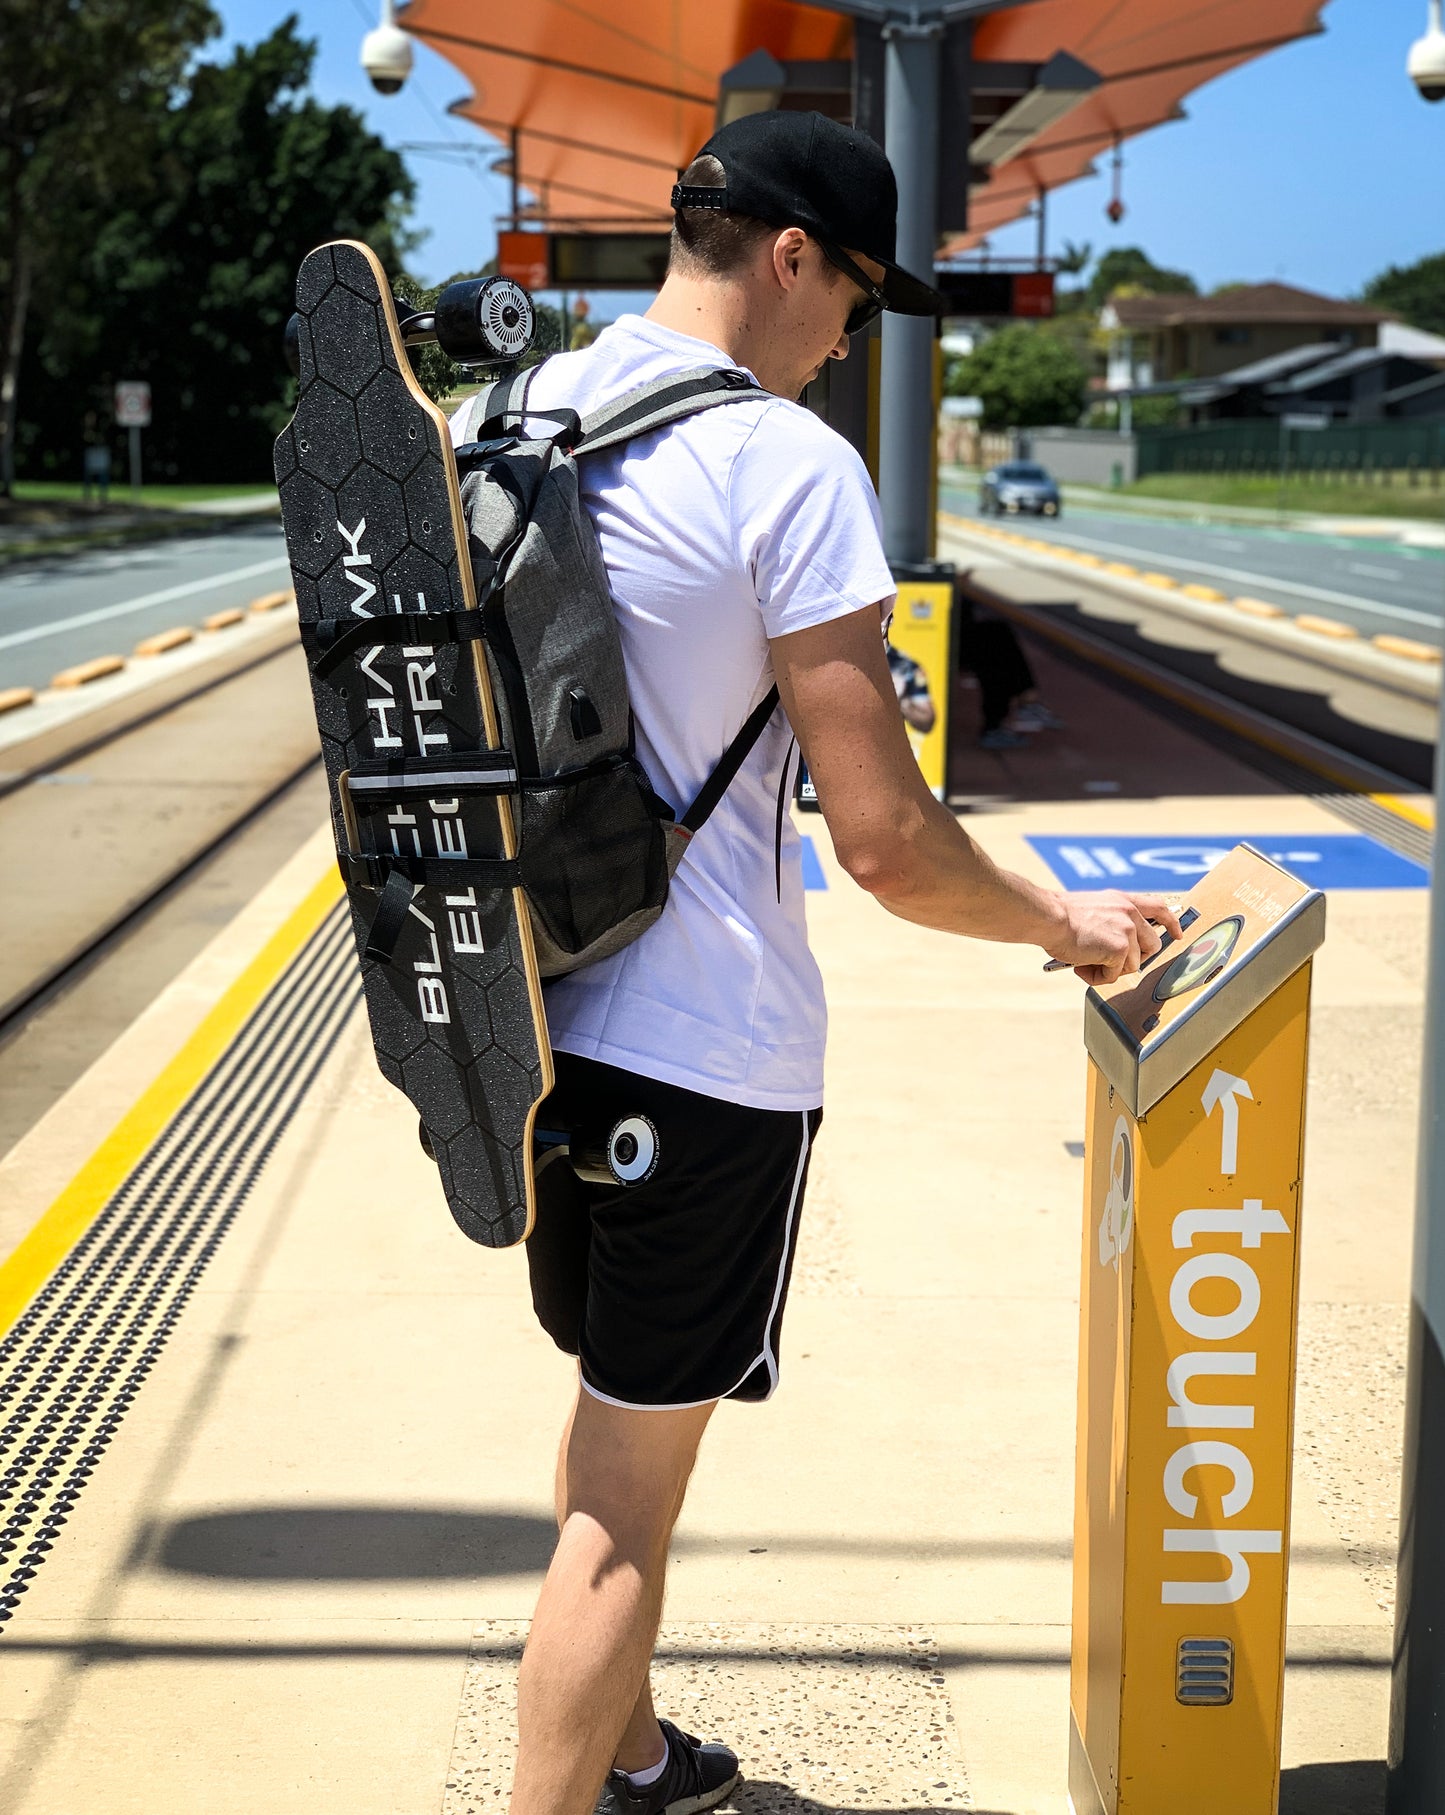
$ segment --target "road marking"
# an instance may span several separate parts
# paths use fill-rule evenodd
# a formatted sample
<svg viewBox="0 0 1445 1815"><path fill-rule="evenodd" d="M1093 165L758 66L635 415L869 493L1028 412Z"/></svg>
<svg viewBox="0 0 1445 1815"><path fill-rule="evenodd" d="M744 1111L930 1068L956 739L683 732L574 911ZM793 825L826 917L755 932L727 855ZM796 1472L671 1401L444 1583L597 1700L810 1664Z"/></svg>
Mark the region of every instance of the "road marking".
<svg viewBox="0 0 1445 1815"><path fill-rule="evenodd" d="M253 577L288 565L288 557L281 555L208 578L180 584L113 605L78 614L24 630L0 636L0 649L26 644L71 630L106 621L160 604Z"/></svg>
<svg viewBox="0 0 1445 1815"><path fill-rule="evenodd" d="M1093 541L1061 527L1061 533L1067 533L1071 543L1109 554L1123 554L1157 563L1161 558L1168 559L1177 567L1251 585L1259 585L1328 603L1342 605L1378 616L1386 616L1429 626L1439 631L1445 624L1445 612L1431 614L1404 607L1388 605L1376 600L1282 579L1268 573L1234 569L1208 562L1196 561L1164 551L1134 548L1110 542Z"/></svg>
<svg viewBox="0 0 1445 1815"><path fill-rule="evenodd" d="M1350 572L1369 578L1375 578L1387 580L1395 584L1400 584L1403 577L1394 571L1359 563L1352 563L1348 565Z"/></svg>

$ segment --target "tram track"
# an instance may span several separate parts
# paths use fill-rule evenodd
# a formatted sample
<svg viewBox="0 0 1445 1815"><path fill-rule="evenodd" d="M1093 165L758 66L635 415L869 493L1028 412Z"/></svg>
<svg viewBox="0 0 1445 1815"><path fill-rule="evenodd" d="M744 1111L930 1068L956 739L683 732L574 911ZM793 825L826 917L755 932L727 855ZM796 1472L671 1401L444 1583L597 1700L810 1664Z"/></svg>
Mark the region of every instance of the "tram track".
<svg viewBox="0 0 1445 1815"><path fill-rule="evenodd" d="M0 1045L6 1044L44 1007L122 945L125 939L315 771L320 761L297 645L293 637L149 701L143 694L87 732L85 719L65 728L64 746L53 748L54 731L43 735L0 784L0 860L13 899L25 908L0 959Z"/></svg>
<svg viewBox="0 0 1445 1815"><path fill-rule="evenodd" d="M1306 795L1393 850L1426 866L1431 862L1435 812L1419 798L1431 792L1433 747L1417 738L1366 732L1319 707L1337 676L1322 675L1320 695L1225 675L1212 656L1197 650L1142 643L1139 627L1092 619L1082 607L1027 603L969 575L964 582L975 603L1013 624L1027 639L1037 639L1056 657L1157 710L1162 705L1191 724L1205 740L1294 791ZM1229 690L1210 683L1211 671L1230 682ZM1345 730L1347 742L1330 735L1332 722Z"/></svg>

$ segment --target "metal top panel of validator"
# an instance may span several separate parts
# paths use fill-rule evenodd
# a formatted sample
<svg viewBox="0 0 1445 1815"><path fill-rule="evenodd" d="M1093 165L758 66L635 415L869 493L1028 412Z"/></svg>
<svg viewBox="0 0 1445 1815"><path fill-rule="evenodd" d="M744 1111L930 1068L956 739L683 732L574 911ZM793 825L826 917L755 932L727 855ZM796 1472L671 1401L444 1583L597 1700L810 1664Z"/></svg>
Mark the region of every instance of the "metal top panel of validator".
<svg viewBox="0 0 1445 1815"><path fill-rule="evenodd" d="M1263 1001L1310 958L1325 937L1325 896L1243 843L1200 879L1181 904L1197 914L1182 940L1171 942L1137 974L1087 992L1084 1041L1092 1058L1134 1117L1143 1116Z"/></svg>

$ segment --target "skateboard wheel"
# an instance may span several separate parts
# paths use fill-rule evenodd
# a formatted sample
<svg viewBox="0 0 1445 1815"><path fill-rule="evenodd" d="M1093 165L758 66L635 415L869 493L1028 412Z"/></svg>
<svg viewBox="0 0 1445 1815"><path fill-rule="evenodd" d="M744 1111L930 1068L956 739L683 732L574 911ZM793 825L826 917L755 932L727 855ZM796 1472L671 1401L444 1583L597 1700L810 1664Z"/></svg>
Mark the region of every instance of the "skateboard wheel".
<svg viewBox="0 0 1445 1815"><path fill-rule="evenodd" d="M632 1186L645 1182L655 1170L659 1154L659 1142L655 1127L647 1117L639 1114L626 1117L615 1124L604 1140L573 1134L570 1146L570 1161L575 1174L585 1182L608 1186Z"/></svg>
<svg viewBox="0 0 1445 1815"><path fill-rule="evenodd" d="M636 1115L622 1119L614 1128L609 1137L607 1155L609 1168L618 1183L626 1185L638 1184L650 1177L656 1166L658 1157L658 1140L655 1127L646 1116Z"/></svg>
<svg viewBox="0 0 1445 1815"><path fill-rule="evenodd" d="M444 351L462 363L484 364L518 359L530 347L535 331L535 314L529 294L509 278L493 276L482 279L461 280L444 288L435 305L436 338Z"/></svg>

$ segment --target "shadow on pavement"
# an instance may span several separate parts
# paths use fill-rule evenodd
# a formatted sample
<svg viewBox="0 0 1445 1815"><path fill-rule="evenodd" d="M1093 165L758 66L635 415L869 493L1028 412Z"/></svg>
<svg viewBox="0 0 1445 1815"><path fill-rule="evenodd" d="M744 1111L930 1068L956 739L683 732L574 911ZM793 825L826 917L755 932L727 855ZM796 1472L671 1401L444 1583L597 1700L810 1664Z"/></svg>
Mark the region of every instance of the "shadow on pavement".
<svg viewBox="0 0 1445 1815"><path fill-rule="evenodd" d="M860 1805L855 1801L843 1804L824 1803L809 1797L783 1783L764 1779L749 1780L745 1776L718 1815L817 1815L853 1815ZM869 1808L865 1815L959 1815L964 1805L958 1799L930 1804ZM981 1810L975 1815L1003 1815L1002 1811Z"/></svg>
<svg viewBox="0 0 1445 1815"><path fill-rule="evenodd" d="M1384 1815L1386 1788L1386 1766L1383 1759L1297 1766L1282 1772L1279 1815Z"/></svg>
<svg viewBox="0 0 1445 1815"><path fill-rule="evenodd" d="M138 1566L215 1579L295 1581L365 1581L486 1578L545 1571L556 1540L551 1519L527 1512L487 1509L340 1504L251 1506L155 1524L143 1534L134 1554ZM944 1563L988 1560L1069 1561L1073 1550L1068 1537L1012 1535L900 1540L884 1535L714 1533L682 1531L675 1536L674 1550L691 1554L737 1553L903 1559ZM1347 1566L1348 1557L1337 1544L1292 1546L1293 1558ZM1318 1659L1315 1667L1329 1667L1332 1660Z"/></svg>
<svg viewBox="0 0 1445 1815"><path fill-rule="evenodd" d="M244 1580L371 1581L427 1579L474 1579L545 1571L557 1538L552 1520L528 1514L383 1507L257 1508L186 1519L155 1531L139 1553L153 1566L187 1575Z"/></svg>

